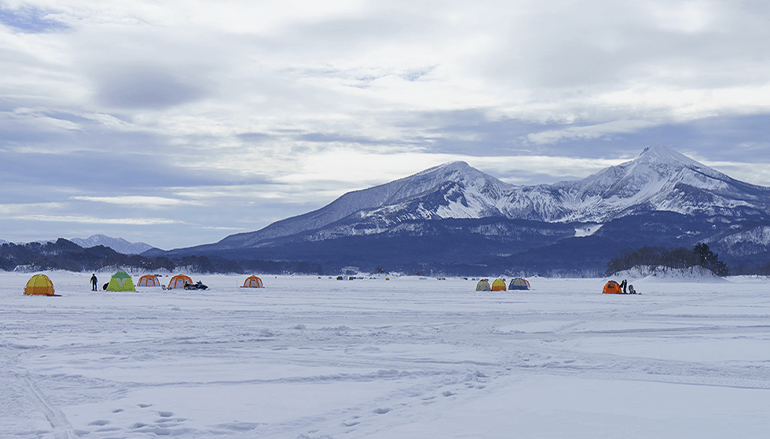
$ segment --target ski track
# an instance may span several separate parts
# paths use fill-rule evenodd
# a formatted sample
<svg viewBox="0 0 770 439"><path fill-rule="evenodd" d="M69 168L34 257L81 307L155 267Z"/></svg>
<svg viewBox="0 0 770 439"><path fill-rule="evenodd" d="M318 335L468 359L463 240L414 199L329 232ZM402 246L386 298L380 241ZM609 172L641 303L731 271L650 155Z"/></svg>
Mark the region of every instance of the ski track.
<svg viewBox="0 0 770 439"><path fill-rule="evenodd" d="M493 295L472 292L473 282L454 282L447 291L434 291L425 296L393 287L373 291L363 282L337 289L334 281L321 280L334 288L266 290L247 295L225 288L194 296L154 291L112 299L69 290L51 307L37 298L13 298L0 311L1 348L4 372L0 374L0 394L23 411L34 407L51 425L46 431L16 421L12 437L54 439L176 436L195 437L335 438L375 436L398 426L422 421L434 413L491 394L499 382L542 375L764 390L770 389L770 360L670 359L616 352L591 352L591 343L648 343L661 340L681 342L711 340L770 339L770 303L756 295L745 297L738 293L704 295L697 300L676 296L601 297L594 294L550 294L547 300L537 291ZM137 403L131 397L142 391L309 385L344 386L378 385L381 391L312 413L275 421L259 418L207 424L163 403L148 401ZM97 419L70 421L64 412L78 415L76 408L85 404L102 404L104 414ZM243 365L255 371L270 370L271 376L255 377L235 365ZM735 311L716 316L712 311L732 302ZM165 369L179 365L181 372L175 377ZM0 422L18 415L14 412L0 418ZM153 306L140 303L152 296ZM549 300L562 301L540 309ZM18 293L2 291L6 299ZM209 367L209 373L195 372Z"/></svg>
<svg viewBox="0 0 770 439"><path fill-rule="evenodd" d="M34 404L46 418L53 428L53 434L56 439L74 439L75 437L73 430L67 419L61 410L51 404L48 400L40 391L29 376L23 376L21 379Z"/></svg>

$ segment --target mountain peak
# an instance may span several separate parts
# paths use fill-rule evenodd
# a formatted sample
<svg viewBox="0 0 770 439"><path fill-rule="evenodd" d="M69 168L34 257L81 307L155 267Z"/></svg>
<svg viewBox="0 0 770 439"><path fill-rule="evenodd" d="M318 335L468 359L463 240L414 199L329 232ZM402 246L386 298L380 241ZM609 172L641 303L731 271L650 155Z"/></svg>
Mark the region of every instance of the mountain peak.
<svg viewBox="0 0 770 439"><path fill-rule="evenodd" d="M438 166L435 168L457 169L467 169L472 167L466 162L464 161L452 161L454 162L449 162Z"/></svg>
<svg viewBox="0 0 770 439"><path fill-rule="evenodd" d="M645 147L639 156L656 155L660 156L663 155L670 155L668 156L677 155L681 155L681 154L669 147L664 144L660 144L650 145L652 146Z"/></svg>
<svg viewBox="0 0 770 439"><path fill-rule="evenodd" d="M463 161L450 162L430 168L400 180L409 181L413 183L421 181L424 186L426 179L436 180L428 184L434 186L446 181L485 181L491 184L502 186L508 186L507 184L490 175L471 166L467 163Z"/></svg>
<svg viewBox="0 0 770 439"><path fill-rule="evenodd" d="M80 238L74 238L70 240L74 243L84 248L89 248L101 245L111 248L119 253L128 254L139 254L154 247L142 242L132 243L122 238L113 238L101 234L97 234L84 239Z"/></svg>
<svg viewBox="0 0 770 439"><path fill-rule="evenodd" d="M648 163L671 164L679 164L685 167L694 168L700 168L703 166L694 160L686 156L663 144L657 144L645 148L635 161Z"/></svg>
<svg viewBox="0 0 770 439"><path fill-rule="evenodd" d="M438 173L445 174L456 172L465 172L469 170L476 170L463 161L453 161L432 167L405 178L411 178L430 174L434 174Z"/></svg>

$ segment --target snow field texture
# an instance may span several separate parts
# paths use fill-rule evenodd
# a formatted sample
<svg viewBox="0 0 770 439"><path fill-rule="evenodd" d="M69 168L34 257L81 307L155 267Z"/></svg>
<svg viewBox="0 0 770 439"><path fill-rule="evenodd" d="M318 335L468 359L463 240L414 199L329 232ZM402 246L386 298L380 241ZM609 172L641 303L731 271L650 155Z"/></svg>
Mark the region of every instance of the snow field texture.
<svg viewBox="0 0 770 439"><path fill-rule="evenodd" d="M531 279L531 291L475 292L475 280L403 277L337 281L326 277L262 276L266 289L239 289L246 276L192 276L210 286L207 292L138 287L136 292L90 292L89 273L48 272L60 297L23 296L23 287L32 274L0 273L0 438L153 438L166 435L189 438L225 437L296 438L609 438L765 438L770 424L770 297L766 278L736 277L725 279L653 277L631 280L640 296L601 295L604 279Z"/></svg>

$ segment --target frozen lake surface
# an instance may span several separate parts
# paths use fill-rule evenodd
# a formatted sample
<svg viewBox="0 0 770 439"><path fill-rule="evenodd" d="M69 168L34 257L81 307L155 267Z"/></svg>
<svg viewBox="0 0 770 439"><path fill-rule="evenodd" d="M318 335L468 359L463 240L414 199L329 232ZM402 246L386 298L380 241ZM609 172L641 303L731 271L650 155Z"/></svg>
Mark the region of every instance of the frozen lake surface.
<svg viewBox="0 0 770 439"><path fill-rule="evenodd" d="M138 292L90 292L89 273L48 272L60 297L34 297L21 294L31 274L0 273L0 438L154 438L167 435L188 438L608 438L766 438L770 429L770 284L766 278L632 280L640 296L601 295L604 279L531 279L533 291L476 292L473 280L404 277L339 281L325 277L262 276L266 289L239 289L246 276L191 276L210 286L209 291L165 291L158 288L137 288ZM109 275L99 274L100 285Z"/></svg>

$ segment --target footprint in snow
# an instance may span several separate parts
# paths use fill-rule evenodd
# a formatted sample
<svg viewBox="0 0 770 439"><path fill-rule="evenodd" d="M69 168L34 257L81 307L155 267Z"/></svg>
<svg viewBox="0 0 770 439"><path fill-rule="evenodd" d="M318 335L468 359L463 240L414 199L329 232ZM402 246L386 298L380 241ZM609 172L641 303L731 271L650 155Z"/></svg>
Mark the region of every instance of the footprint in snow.
<svg viewBox="0 0 770 439"><path fill-rule="evenodd" d="M253 423L235 421L231 423L220 424L214 425L216 427L233 431L242 432L254 430L259 427L260 423Z"/></svg>
<svg viewBox="0 0 770 439"><path fill-rule="evenodd" d="M145 408L150 407L153 405L151 404L145 404L141 403L137 405L141 408Z"/></svg>
<svg viewBox="0 0 770 439"><path fill-rule="evenodd" d="M97 420L88 424L88 425L93 426L103 426L109 424L109 421L105 420Z"/></svg>
<svg viewBox="0 0 770 439"><path fill-rule="evenodd" d="M169 411L159 411L158 413L160 417L168 418L174 415L174 413Z"/></svg>
<svg viewBox="0 0 770 439"><path fill-rule="evenodd" d="M378 408L374 410L374 413L379 414L385 414L392 410L390 409L392 408Z"/></svg>

